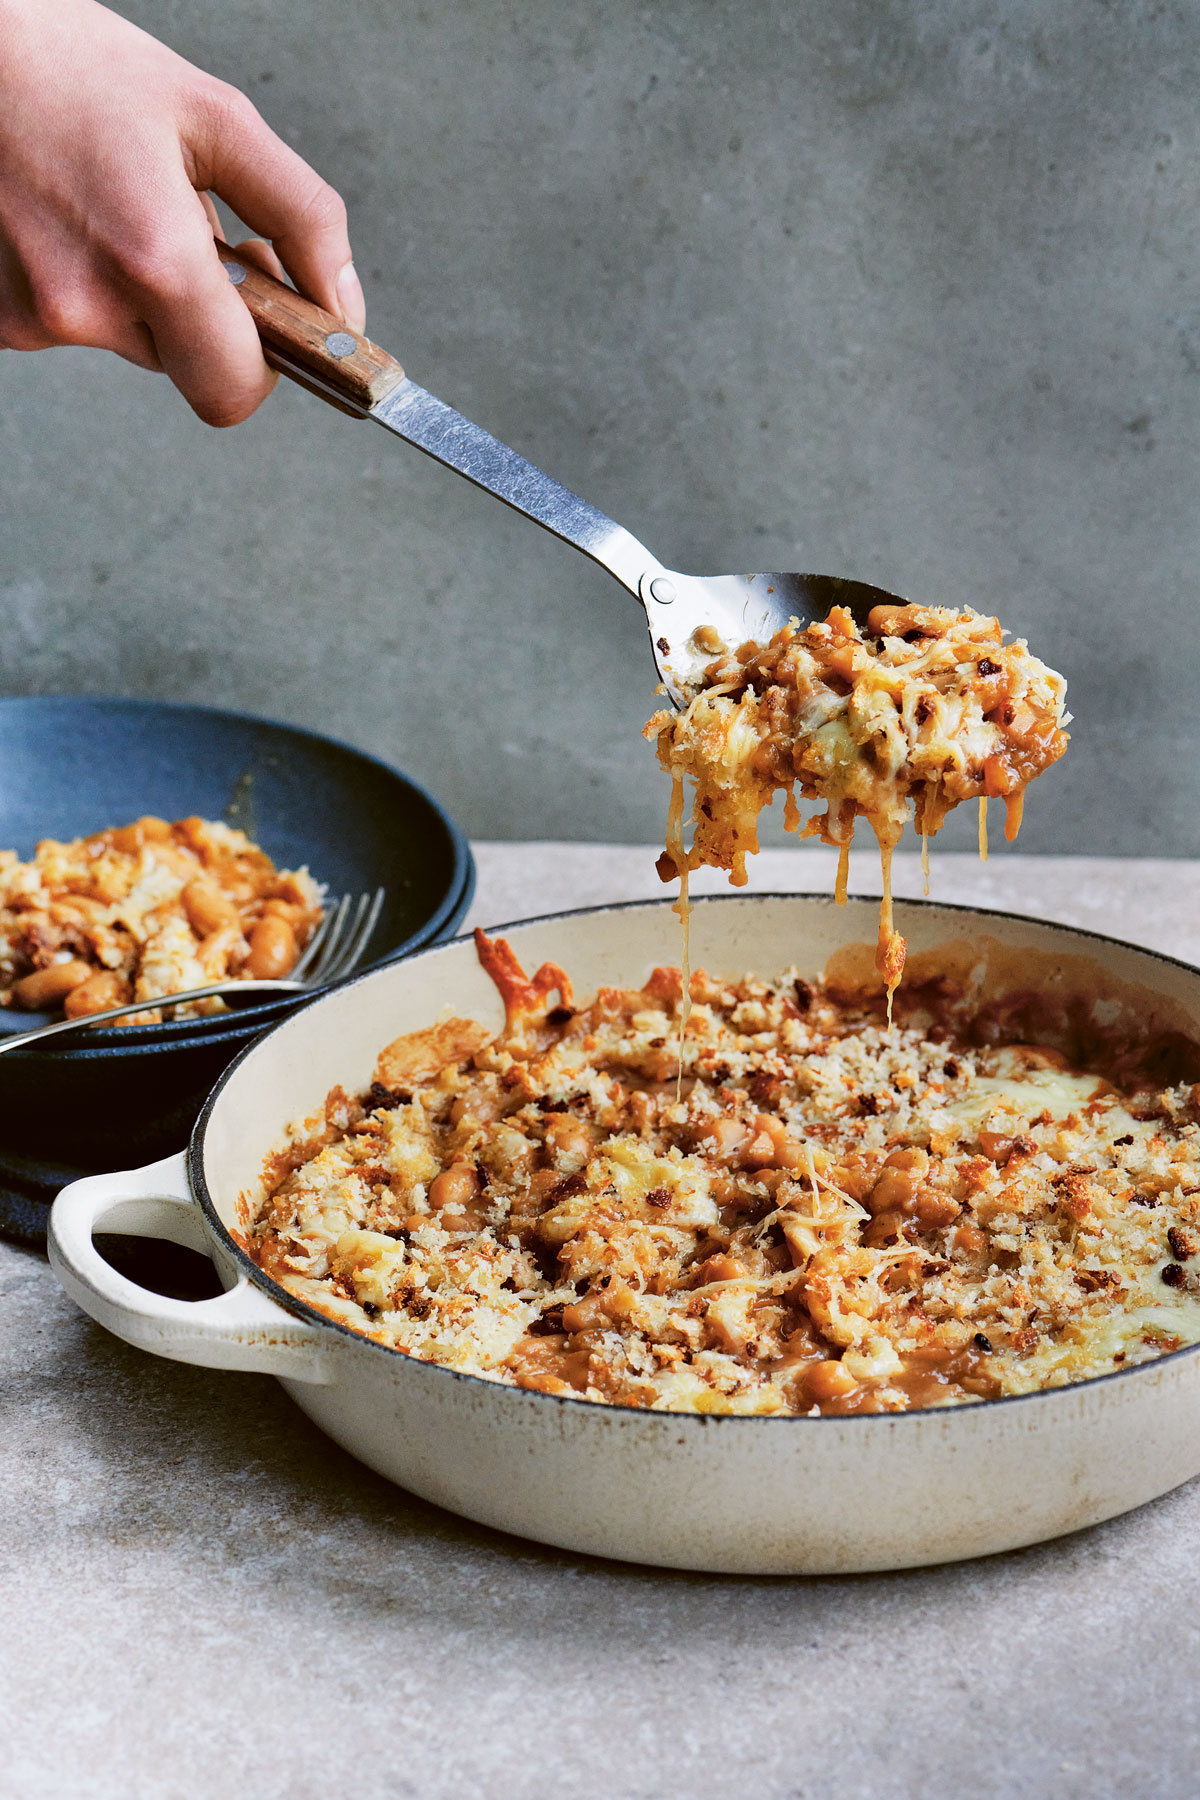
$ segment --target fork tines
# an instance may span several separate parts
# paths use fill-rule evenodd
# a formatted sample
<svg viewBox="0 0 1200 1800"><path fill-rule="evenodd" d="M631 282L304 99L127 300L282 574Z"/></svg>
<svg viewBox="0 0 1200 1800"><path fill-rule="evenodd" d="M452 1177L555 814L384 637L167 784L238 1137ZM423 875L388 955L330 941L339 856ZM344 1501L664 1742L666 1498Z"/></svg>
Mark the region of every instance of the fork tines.
<svg viewBox="0 0 1200 1800"><path fill-rule="evenodd" d="M327 909L324 917L291 973L292 978L309 987L329 984L349 974L362 959L380 914L386 891L380 886L373 894L343 895L334 907Z"/></svg>

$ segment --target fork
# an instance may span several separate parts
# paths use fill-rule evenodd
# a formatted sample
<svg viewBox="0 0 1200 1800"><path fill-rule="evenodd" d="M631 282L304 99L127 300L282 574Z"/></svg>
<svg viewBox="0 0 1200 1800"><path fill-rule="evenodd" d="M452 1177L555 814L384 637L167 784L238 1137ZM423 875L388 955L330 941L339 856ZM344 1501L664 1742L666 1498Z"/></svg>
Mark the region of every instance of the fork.
<svg viewBox="0 0 1200 1800"><path fill-rule="evenodd" d="M385 897L385 889L379 886L373 894L343 895L335 908L328 910L288 977L229 979L179 993L134 1001L83 1016L56 1021L25 1032L0 1037L0 1054L67 1032L96 1026L121 1017L159 1007L171 1007L228 993L272 993L316 991L350 974L361 960L377 922Z"/></svg>

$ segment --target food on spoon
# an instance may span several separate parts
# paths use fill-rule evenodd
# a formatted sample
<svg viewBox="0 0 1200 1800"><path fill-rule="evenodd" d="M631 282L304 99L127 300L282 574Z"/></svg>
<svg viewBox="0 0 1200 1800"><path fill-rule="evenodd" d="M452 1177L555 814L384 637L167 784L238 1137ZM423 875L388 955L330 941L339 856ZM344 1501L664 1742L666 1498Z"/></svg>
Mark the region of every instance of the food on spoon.
<svg viewBox="0 0 1200 1800"><path fill-rule="evenodd" d="M678 970L659 968L642 989L609 989L576 1003L567 973L549 963L528 978L506 942L475 933L481 961L503 995L507 1019L497 1037L473 1020L446 1020L387 1046L366 1094L331 1093L320 1116L292 1123L257 1192L242 1197L248 1251L292 1296L387 1347L507 1384L602 1402L670 1410L756 1414L890 1412L1028 1392L1133 1366L1200 1338L1200 1087L1196 1045L1127 1034L1112 1004L979 988L972 945L962 979L918 967L898 998L897 1027L885 1030L880 998L845 977L718 980L696 971L677 1101L675 1041L683 1001Z"/></svg>
<svg viewBox="0 0 1200 1800"><path fill-rule="evenodd" d="M1016 838L1026 786L1064 753L1067 742L1064 679L1032 655L1023 639L1005 645L999 622L971 611L913 605L874 607L864 633L845 609L836 606L822 623L786 626L765 646L749 643L732 652L715 639L698 647L716 653L684 712L662 711L645 728L674 784L666 851L658 866L665 881L703 865L727 869L735 886L746 883L745 857L758 850L757 817L780 789L786 794L785 825L795 831L802 825L796 794L825 804L800 830L840 849L837 900L845 899L849 847L858 815L866 817L881 847L884 894L877 965L891 992L900 979L906 946L891 924L891 853L911 817L926 846L951 809L969 798L980 801L982 853L987 798L1006 800L1008 839ZM695 783L692 848L683 846L684 777Z"/></svg>
<svg viewBox="0 0 1200 1800"><path fill-rule="evenodd" d="M195 816L172 822L148 816L68 842L43 839L30 862L22 862L14 851L0 852L0 1005L81 1017L130 1000L146 1000L147 1009L113 1024L153 1023L162 1020L163 1008L154 1004L176 993L227 979L286 976L323 915L322 891L307 870L278 870L268 855L240 830ZM216 997L170 1009L175 1018L195 1017L224 1009Z"/></svg>

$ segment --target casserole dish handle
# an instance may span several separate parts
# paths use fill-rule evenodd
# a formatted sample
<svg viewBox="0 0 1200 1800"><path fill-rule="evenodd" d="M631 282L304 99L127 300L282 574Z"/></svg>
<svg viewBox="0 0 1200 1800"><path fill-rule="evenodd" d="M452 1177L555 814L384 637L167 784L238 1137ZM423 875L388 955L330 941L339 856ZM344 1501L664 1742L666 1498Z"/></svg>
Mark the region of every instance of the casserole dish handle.
<svg viewBox="0 0 1200 1800"><path fill-rule="evenodd" d="M126 1278L102 1258L92 1239L96 1231L163 1239L210 1256L211 1240L189 1192L185 1153L136 1169L81 1179L62 1190L53 1204L48 1233L48 1257L61 1283L78 1306L107 1329L136 1347L168 1358L207 1367L260 1372L289 1380L325 1383L333 1379L329 1342L318 1326L296 1318L239 1272L236 1284L220 1296L196 1302L163 1297Z"/></svg>

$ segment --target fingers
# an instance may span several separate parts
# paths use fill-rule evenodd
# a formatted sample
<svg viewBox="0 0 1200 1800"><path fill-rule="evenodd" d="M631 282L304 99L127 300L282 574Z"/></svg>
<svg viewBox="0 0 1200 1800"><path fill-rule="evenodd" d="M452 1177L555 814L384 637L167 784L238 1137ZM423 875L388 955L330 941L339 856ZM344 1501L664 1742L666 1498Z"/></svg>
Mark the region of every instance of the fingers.
<svg viewBox="0 0 1200 1800"><path fill-rule="evenodd" d="M255 265L266 273L281 281L287 281L287 275L279 258L270 244L260 239L248 239L234 247L239 255L246 261Z"/></svg>
<svg viewBox="0 0 1200 1800"><path fill-rule="evenodd" d="M129 362L149 371L157 373L163 373L163 365L157 351L154 339L149 327L143 322L136 321L114 327L105 347L115 352Z"/></svg>
<svg viewBox="0 0 1200 1800"><path fill-rule="evenodd" d="M252 238L233 246L245 259L281 281L287 281L287 274L273 248L269 243L262 239ZM223 243L227 242L216 207L210 194L202 191L198 196L210 224L214 238Z"/></svg>
<svg viewBox="0 0 1200 1800"><path fill-rule="evenodd" d="M264 240L253 237L233 246L246 261L255 265L278 280L287 282L287 275L272 246ZM198 196L210 224L214 238L223 244L227 242L215 205L209 192L201 192Z"/></svg>
<svg viewBox="0 0 1200 1800"><path fill-rule="evenodd" d="M208 192L200 192L198 196L209 222L214 238L224 242L225 236L215 204Z"/></svg>
<svg viewBox="0 0 1200 1800"><path fill-rule="evenodd" d="M4 238L0 235L0 346L11 349L31 351L48 347L50 340L36 325L31 287L22 262Z"/></svg>
<svg viewBox="0 0 1200 1800"><path fill-rule="evenodd" d="M350 261L344 211L337 196L268 130L249 102L92 0L0 2L0 345L30 350L71 343L106 348L145 368L165 370L201 417L216 425L232 425L252 413L274 384L249 313L225 274L212 244L218 214L203 191L214 186L257 231L278 239L286 267L301 286L341 315L337 278ZM245 256L273 272L279 267L267 245L250 244Z"/></svg>
<svg viewBox="0 0 1200 1800"><path fill-rule="evenodd" d="M151 334L145 324L131 318L119 302L91 290L79 277L53 285L52 297L36 294L22 261L10 244L0 237L0 347L31 351L62 345L88 345L112 350L128 361L153 372L162 371Z"/></svg>
<svg viewBox="0 0 1200 1800"><path fill-rule="evenodd" d="M277 378L264 362L255 325L215 254L208 215L194 193L187 194L190 229L159 262L135 272L133 302L149 332L158 362L204 422L221 428L239 423L251 415L272 390Z"/></svg>
<svg viewBox="0 0 1200 1800"><path fill-rule="evenodd" d="M118 255L95 262L66 255L60 246L41 246L28 259L0 235L0 347L30 351L61 345L84 345L108 349L143 369L167 373L202 419L219 427L245 420L271 391L277 379L265 364L255 325L216 257L209 212L179 170L177 187L158 211L153 230L129 238ZM251 241L242 253L272 274L281 272L270 247ZM35 280L26 272L27 259L38 270Z"/></svg>
<svg viewBox="0 0 1200 1800"><path fill-rule="evenodd" d="M274 387L252 319L215 254L213 237L222 234L210 187L273 245L254 238L240 248L245 258L278 278L286 271L301 290L358 330L365 322L362 298L351 262L344 207L335 192L271 132L245 97L144 44L139 33L135 46L150 63L133 84L137 96L114 137L114 106L106 92L88 110L87 68L80 74L86 155L72 157L73 136L35 156L40 138L0 110L0 171L13 156L33 162L20 181L0 180L0 347L33 350L67 343L107 348L142 368L165 371L201 418L220 427L246 419Z"/></svg>
<svg viewBox="0 0 1200 1800"><path fill-rule="evenodd" d="M214 190L257 234L269 239L299 290L360 332L365 326L365 304L352 260L344 205L339 195L271 131L251 103L237 91L214 83L198 106L191 146L196 163L197 185Z"/></svg>

